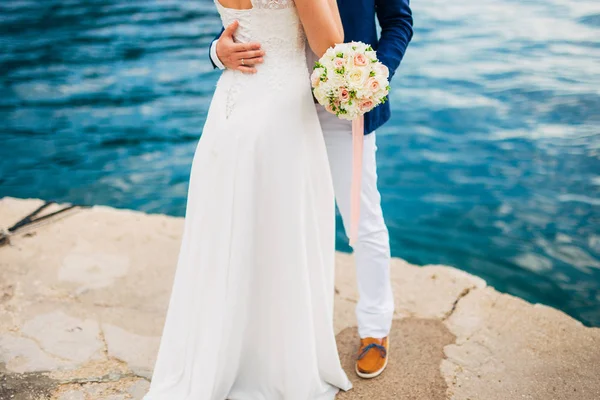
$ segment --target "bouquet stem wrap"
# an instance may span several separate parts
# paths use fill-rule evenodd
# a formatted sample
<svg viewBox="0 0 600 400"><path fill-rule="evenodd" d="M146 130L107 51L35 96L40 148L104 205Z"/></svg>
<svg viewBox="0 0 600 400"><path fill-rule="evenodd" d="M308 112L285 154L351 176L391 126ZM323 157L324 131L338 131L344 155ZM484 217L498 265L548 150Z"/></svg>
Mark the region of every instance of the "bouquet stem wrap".
<svg viewBox="0 0 600 400"><path fill-rule="evenodd" d="M358 238L358 234L360 215L361 189L363 153L364 139L364 114L352 120L352 145L353 149L352 164L351 200L351 212L350 235L350 245L354 246Z"/></svg>
<svg viewBox="0 0 600 400"><path fill-rule="evenodd" d="M352 153L352 172L350 208L350 226L346 227L351 244L353 248L358 241L361 197L361 186L364 138L364 115L379 105L386 102L390 88L389 83L389 69L377 59L377 53L370 45L360 42L339 43L328 49L315 65L310 78L314 97L329 112L344 120L352 121L353 148Z"/></svg>

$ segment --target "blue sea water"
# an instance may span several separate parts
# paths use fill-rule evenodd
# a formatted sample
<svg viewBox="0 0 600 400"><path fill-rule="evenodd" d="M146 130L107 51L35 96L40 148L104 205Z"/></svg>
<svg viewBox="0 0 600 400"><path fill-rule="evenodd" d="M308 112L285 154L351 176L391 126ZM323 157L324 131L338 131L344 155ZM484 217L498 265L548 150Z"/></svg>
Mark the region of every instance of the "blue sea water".
<svg viewBox="0 0 600 400"><path fill-rule="evenodd" d="M418 264L438 263L452 265L482 277L499 290L559 308L589 325L600 325L600 4L597 0L433 0L414 3L415 37L392 85L391 102L394 112L391 121L378 132L378 168L384 211L389 228L393 255ZM207 47L220 26L212 1L156 0L3 0L0 4L0 196L32 197L87 204L101 204L183 216L191 160L218 75L207 60ZM342 230L338 228L338 249L349 250Z"/></svg>

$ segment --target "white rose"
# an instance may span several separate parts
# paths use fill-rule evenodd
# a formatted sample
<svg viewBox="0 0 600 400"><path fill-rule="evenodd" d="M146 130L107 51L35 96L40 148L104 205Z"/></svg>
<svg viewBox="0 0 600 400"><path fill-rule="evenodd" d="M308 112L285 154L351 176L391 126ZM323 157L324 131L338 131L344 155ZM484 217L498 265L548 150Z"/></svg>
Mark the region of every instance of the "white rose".
<svg viewBox="0 0 600 400"><path fill-rule="evenodd" d="M346 78L343 74L339 74L337 73L332 69L328 71L328 76L327 74L328 82L332 87L346 86Z"/></svg>
<svg viewBox="0 0 600 400"><path fill-rule="evenodd" d="M320 104L325 104L327 100L327 89L324 85L320 85L316 87L315 87L313 91L313 93L315 97Z"/></svg>
<svg viewBox="0 0 600 400"><path fill-rule="evenodd" d="M335 58L336 52L335 48L329 47L331 48L328 48L323 56L329 59L331 59Z"/></svg>
<svg viewBox="0 0 600 400"><path fill-rule="evenodd" d="M346 74L346 78L351 87L352 87L356 90L362 90L364 86L366 80L368 76L368 71L363 68L350 68Z"/></svg>
<svg viewBox="0 0 600 400"><path fill-rule="evenodd" d="M384 79L388 80L389 74L389 70L383 63L379 62L374 64L373 69L376 75L376 76L379 80Z"/></svg>
<svg viewBox="0 0 600 400"><path fill-rule="evenodd" d="M311 80L311 84L314 88L315 87L319 85L321 80L321 76L324 72L324 69L322 68L317 68L313 70L313 71L310 78Z"/></svg>
<svg viewBox="0 0 600 400"><path fill-rule="evenodd" d="M375 94L371 91L370 91L368 87L365 86L355 90L356 99L357 98L368 98L373 96Z"/></svg>
<svg viewBox="0 0 600 400"><path fill-rule="evenodd" d="M366 51L365 54L369 60L373 61L377 61L377 55L375 51Z"/></svg>
<svg viewBox="0 0 600 400"><path fill-rule="evenodd" d="M355 51L358 52L364 53L366 50L367 46L365 43L361 42L352 42L349 44L351 48L355 48Z"/></svg>

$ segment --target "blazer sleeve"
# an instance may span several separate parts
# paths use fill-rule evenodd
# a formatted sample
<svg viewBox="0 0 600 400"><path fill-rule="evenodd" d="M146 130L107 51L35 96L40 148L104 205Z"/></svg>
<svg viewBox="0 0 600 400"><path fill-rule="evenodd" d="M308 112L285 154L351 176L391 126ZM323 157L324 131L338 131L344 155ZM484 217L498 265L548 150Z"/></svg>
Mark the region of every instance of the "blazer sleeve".
<svg viewBox="0 0 600 400"><path fill-rule="evenodd" d="M376 13L381 29L381 36L378 44L377 53L379 60L388 67L391 79L399 66L408 45L413 35L413 23L412 12L409 4L409 0L375 0L376 6Z"/></svg>
<svg viewBox="0 0 600 400"><path fill-rule="evenodd" d="M211 42L209 46L208 45L208 50L209 58L212 64L214 69L217 69L218 67L212 57L211 50L212 46L215 41L219 39L224 30L224 28L221 29L221 30Z"/></svg>

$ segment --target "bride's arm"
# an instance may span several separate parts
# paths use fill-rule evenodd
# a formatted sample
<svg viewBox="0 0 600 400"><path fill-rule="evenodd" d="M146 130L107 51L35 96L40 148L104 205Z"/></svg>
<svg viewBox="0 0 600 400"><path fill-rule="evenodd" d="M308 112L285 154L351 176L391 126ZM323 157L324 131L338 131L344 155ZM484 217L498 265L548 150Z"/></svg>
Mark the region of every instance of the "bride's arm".
<svg viewBox="0 0 600 400"><path fill-rule="evenodd" d="M317 56L321 57L329 47L344 41L344 33L340 16L336 0L295 0L297 11L307 36L309 44L312 50Z"/></svg>

